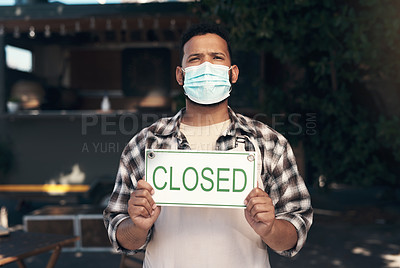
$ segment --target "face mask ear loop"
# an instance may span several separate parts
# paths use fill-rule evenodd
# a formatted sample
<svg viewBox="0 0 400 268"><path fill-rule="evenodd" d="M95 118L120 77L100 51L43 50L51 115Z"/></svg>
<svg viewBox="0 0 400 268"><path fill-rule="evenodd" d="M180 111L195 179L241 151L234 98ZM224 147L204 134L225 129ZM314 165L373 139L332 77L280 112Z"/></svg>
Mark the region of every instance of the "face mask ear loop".
<svg viewBox="0 0 400 268"><path fill-rule="evenodd" d="M232 91L232 88L231 75L229 75L229 81L231 85L230 87L229 94L229 96ZM231 66L228 70L228 72L232 70L233 66Z"/></svg>
<svg viewBox="0 0 400 268"><path fill-rule="evenodd" d="M184 68L181 67L182 75L182 81L184 85L185 76L185 72L186 72Z"/></svg>
<svg viewBox="0 0 400 268"><path fill-rule="evenodd" d="M232 75L231 74L233 73L229 73L232 69L233 67L232 65L228 70L229 80L230 83L232 84L231 79L232 79ZM231 85L229 93L232 91L232 87L233 86Z"/></svg>

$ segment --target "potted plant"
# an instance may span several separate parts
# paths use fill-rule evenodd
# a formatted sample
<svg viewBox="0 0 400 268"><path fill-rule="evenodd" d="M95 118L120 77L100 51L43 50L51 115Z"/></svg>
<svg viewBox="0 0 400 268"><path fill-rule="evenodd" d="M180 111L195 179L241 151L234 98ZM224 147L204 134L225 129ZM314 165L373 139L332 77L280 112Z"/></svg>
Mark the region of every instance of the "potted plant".
<svg viewBox="0 0 400 268"><path fill-rule="evenodd" d="M7 109L9 113L15 113L19 110L21 101L20 100L20 99L15 97L11 97L7 102Z"/></svg>

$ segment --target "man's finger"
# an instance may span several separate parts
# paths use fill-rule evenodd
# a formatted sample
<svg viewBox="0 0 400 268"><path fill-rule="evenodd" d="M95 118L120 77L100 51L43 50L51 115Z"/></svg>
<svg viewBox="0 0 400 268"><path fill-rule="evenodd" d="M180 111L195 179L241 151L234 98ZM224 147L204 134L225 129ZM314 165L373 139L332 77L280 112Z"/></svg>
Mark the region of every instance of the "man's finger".
<svg viewBox="0 0 400 268"><path fill-rule="evenodd" d="M154 203L151 193L148 190L144 189L138 189L133 192L132 191L131 198L144 198L148 200L149 200L150 203Z"/></svg>
<svg viewBox="0 0 400 268"><path fill-rule="evenodd" d="M153 188L144 180L139 180L136 190L133 191L129 200L128 203L130 214L132 216L137 216L150 217L154 212L156 205L152 197Z"/></svg>
<svg viewBox="0 0 400 268"><path fill-rule="evenodd" d="M257 196L248 200L247 205L247 209L250 210L251 210L254 205L259 204L265 204L269 206L272 206L272 201L271 199L266 197L261 197Z"/></svg>
<svg viewBox="0 0 400 268"><path fill-rule="evenodd" d="M134 206L132 209L130 214L131 218L134 218L138 216L148 218L152 215L151 214L144 206Z"/></svg>
<svg viewBox="0 0 400 268"><path fill-rule="evenodd" d="M250 213L251 218L255 221L258 222L268 223L274 220L275 216L273 213L267 212L259 212L255 214L254 215Z"/></svg>
<svg viewBox="0 0 400 268"><path fill-rule="evenodd" d="M267 193L261 189L259 188L254 188L248 195L245 200L245 204L247 205L250 200L255 197L269 197Z"/></svg>
<svg viewBox="0 0 400 268"><path fill-rule="evenodd" d="M150 216L153 212L156 206L150 203L147 199L143 198L134 198L131 203L134 206L138 207L142 207L147 211L146 216ZM141 211L143 212L142 209Z"/></svg>
<svg viewBox="0 0 400 268"><path fill-rule="evenodd" d="M152 195L154 194L154 190L150 184L146 181L144 179L140 179L142 180L139 180L137 186L137 190L141 189L146 190Z"/></svg>
<svg viewBox="0 0 400 268"><path fill-rule="evenodd" d="M247 209L252 217L254 217L259 213L273 213L274 215L274 208L271 206L267 204L263 203L258 203L256 204L250 208Z"/></svg>

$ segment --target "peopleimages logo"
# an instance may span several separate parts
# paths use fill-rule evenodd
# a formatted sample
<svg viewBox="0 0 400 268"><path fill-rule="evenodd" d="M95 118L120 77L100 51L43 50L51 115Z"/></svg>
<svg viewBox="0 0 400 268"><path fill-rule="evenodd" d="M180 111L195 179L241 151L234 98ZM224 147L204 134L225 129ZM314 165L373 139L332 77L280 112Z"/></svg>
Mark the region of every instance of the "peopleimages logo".
<svg viewBox="0 0 400 268"><path fill-rule="evenodd" d="M293 136L302 135L307 135L311 136L317 134L317 121L315 113L306 113L304 117L302 114L297 113L293 113L288 115L287 122L279 119L284 119L284 114L274 114L272 118L273 118L272 122L273 122L271 127L275 129L280 128L277 126L283 126L288 123L291 130L286 131L288 132L280 134ZM304 125L298 123L303 121Z"/></svg>
<svg viewBox="0 0 400 268"><path fill-rule="evenodd" d="M270 118L271 122L267 124L272 128L278 131L283 135L288 135L292 136L303 135L312 136L317 134L317 117L316 113L308 113L304 114L296 113L292 113L287 115L283 113L273 114L269 117L265 114L260 113L252 117L257 120L262 121L261 118Z"/></svg>
<svg viewBox="0 0 400 268"><path fill-rule="evenodd" d="M128 143L112 142L84 142L82 146L81 151L83 153L103 153L101 154L108 153L114 153L121 154L123 150L127 144Z"/></svg>
<svg viewBox="0 0 400 268"><path fill-rule="evenodd" d="M159 119L172 116L171 114L143 113L145 114L133 113L128 113L124 114L82 115L81 135L90 139L82 144L81 153L121 153L130 139L139 131L155 122ZM294 113L287 115L282 113L269 116L265 114L260 113L253 116L254 120L264 121L261 119L270 118L271 123L267 124L274 129L277 129L283 136L292 136L303 135L312 136L317 134L317 117L316 113L305 113L307 114ZM210 132L205 131L204 136ZM211 114L207 116L211 118ZM114 140L112 136L116 136Z"/></svg>
<svg viewBox="0 0 400 268"><path fill-rule="evenodd" d="M143 114L139 113L126 113L118 114L112 113L114 114L94 114L82 115L81 126L81 134L85 140L80 147L81 153L89 154L113 154L120 155L131 138L142 129L150 125L159 119L171 116L171 114L165 114L147 113Z"/></svg>
<svg viewBox="0 0 400 268"><path fill-rule="evenodd" d="M132 136L145 127L149 126L156 121L161 118L167 117L172 115L151 113L142 114L130 113L125 114L113 114L91 115L82 115L82 119L81 132L82 135L88 135L92 131L100 131L101 135L114 135L119 134L128 135Z"/></svg>

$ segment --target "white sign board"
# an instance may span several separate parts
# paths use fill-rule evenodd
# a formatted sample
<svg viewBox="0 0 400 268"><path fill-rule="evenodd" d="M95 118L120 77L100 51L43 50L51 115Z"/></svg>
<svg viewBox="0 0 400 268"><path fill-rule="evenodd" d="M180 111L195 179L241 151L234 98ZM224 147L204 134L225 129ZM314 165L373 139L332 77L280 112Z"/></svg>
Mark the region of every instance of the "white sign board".
<svg viewBox="0 0 400 268"><path fill-rule="evenodd" d="M152 149L146 151L145 161L146 165L146 171L145 179L152 186L155 191L153 198L158 205L177 206L218 207L234 207L241 208L245 207L244 200L250 192L257 184L257 158L255 152L221 151L202 151L180 150L160 150Z"/></svg>

